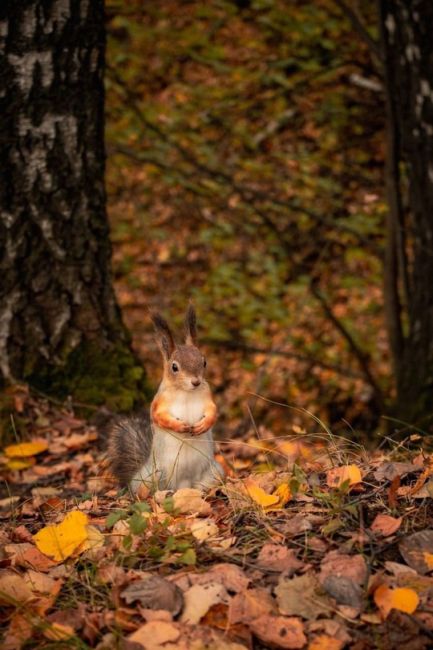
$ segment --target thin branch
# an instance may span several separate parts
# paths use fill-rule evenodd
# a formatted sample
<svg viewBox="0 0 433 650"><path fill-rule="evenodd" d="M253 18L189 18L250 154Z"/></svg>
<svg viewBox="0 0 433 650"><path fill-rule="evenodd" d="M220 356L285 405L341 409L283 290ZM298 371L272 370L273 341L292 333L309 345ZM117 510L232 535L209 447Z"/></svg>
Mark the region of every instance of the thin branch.
<svg viewBox="0 0 433 650"><path fill-rule="evenodd" d="M338 231L345 232L356 238L359 243L367 247L376 255L380 255L381 251L370 239L344 223L322 215L310 209L298 204L296 200L284 199L279 199L267 192L260 191L255 189L237 184L233 179L233 175L222 170L209 167L204 163L196 158L191 152L165 133L160 127L149 120L138 107L137 98L115 71L111 68L107 68L108 72L127 97L129 106L145 129L149 130L156 134L160 140L166 143L178 152L186 162L215 182L230 187L232 191L238 193L247 205L253 208L259 216L261 211L253 204L253 198L277 209L281 208L286 212L290 210L307 216L316 222ZM118 152L139 159L142 154L136 154L132 156L130 150L124 149ZM163 163L156 160L153 164L163 167ZM178 170L178 172L188 176L184 171ZM278 234L280 238L283 234L280 230ZM143 159L145 163L145 154Z"/></svg>
<svg viewBox="0 0 433 650"><path fill-rule="evenodd" d="M383 62L383 55L379 43L374 39L373 39L368 30L354 9L346 4L343 0L334 0L335 3L350 21L355 30L362 39L366 43L373 55L377 58L379 62Z"/></svg>
<svg viewBox="0 0 433 650"><path fill-rule="evenodd" d="M325 314L337 330L347 342L349 348L356 359L366 380L373 389L376 402L381 409L384 402L382 391L371 371L369 364L369 359L367 354L360 348L351 334L340 320L336 316L323 295L317 287L315 282L311 282L310 288L313 295L320 303Z"/></svg>
<svg viewBox="0 0 433 650"><path fill-rule="evenodd" d="M223 341L207 338L201 339L203 343L215 347L222 347L229 350L238 351L242 351L251 354L262 354L268 356L279 356L285 358L298 360L301 362L332 371L340 375L355 379L363 379L364 376L349 369L336 364L329 363L308 355L292 351L277 349L268 349L246 344L232 340L227 340Z"/></svg>

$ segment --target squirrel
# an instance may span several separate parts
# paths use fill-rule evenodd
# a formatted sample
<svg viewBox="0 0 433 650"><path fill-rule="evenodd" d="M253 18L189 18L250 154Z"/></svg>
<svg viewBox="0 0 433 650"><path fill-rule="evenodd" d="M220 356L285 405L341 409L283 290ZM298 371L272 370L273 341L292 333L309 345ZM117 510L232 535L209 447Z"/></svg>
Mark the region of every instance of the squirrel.
<svg viewBox="0 0 433 650"><path fill-rule="evenodd" d="M137 416L120 416L113 421L108 432L107 460L112 472L122 486L128 486L134 494L143 483L152 491L163 489L175 490L186 487L192 487L204 490L219 483L224 475L222 468L215 460L212 427L216 421L217 411L209 385L205 379L206 360L197 346L196 312L190 304L185 319L186 338L184 344L176 344L169 325L159 314L151 315L156 334L156 339L163 358L163 377L148 413Z"/></svg>

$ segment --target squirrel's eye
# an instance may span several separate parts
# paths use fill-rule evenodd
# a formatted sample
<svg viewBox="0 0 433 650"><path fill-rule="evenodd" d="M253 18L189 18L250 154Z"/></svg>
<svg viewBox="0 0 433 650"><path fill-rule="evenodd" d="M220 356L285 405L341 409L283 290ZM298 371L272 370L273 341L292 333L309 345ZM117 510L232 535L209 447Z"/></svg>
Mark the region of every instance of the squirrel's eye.
<svg viewBox="0 0 433 650"><path fill-rule="evenodd" d="M178 372L179 369L177 364L176 363L172 363L172 368L173 372Z"/></svg>
<svg viewBox="0 0 433 650"><path fill-rule="evenodd" d="M204 368L206 368L207 364L206 359L205 360L204 358L203 363Z"/></svg>

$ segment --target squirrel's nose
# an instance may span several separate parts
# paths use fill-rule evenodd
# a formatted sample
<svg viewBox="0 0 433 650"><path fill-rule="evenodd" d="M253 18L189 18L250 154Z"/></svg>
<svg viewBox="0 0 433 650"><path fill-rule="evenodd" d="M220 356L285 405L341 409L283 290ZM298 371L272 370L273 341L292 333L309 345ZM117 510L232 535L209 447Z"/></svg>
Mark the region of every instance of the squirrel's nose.
<svg viewBox="0 0 433 650"><path fill-rule="evenodd" d="M194 387L198 387L200 385L201 381L200 379L196 378L192 380L191 381L191 382Z"/></svg>

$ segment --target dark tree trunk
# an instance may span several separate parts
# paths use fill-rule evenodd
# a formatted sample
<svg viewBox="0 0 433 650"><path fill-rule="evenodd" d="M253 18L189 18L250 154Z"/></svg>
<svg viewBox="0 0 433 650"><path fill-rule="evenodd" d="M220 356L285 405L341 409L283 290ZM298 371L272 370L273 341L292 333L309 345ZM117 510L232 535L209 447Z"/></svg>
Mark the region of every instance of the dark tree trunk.
<svg viewBox="0 0 433 650"><path fill-rule="evenodd" d="M0 271L0 374L5 381L24 379L49 392L71 393L88 403L116 396L114 402L120 407L130 407L143 374L131 353L111 284L110 267L111 252L105 205L104 172L104 91L103 84L105 37L103 0L9 0L0 5L0 161L2 177L0 188Z"/></svg>
<svg viewBox="0 0 433 650"><path fill-rule="evenodd" d="M388 108L389 146L388 182L390 201L390 215L388 251L388 281L386 287L386 298L388 306L388 318L397 385L397 416L408 422L425 419L433 415L433 41L432 37L433 7L431 0L380 0L382 36L384 50Z"/></svg>

